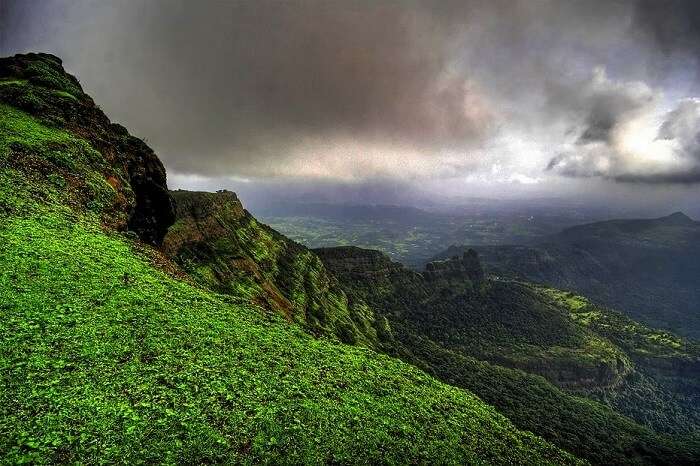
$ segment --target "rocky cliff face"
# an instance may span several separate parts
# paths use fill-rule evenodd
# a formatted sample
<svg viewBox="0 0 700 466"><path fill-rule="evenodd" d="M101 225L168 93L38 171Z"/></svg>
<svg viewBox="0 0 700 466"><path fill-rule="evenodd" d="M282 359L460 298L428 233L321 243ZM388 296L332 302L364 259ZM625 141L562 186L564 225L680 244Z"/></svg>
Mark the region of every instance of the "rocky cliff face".
<svg viewBox="0 0 700 466"><path fill-rule="evenodd" d="M318 256L306 248L290 240L258 221L245 210L235 194L226 190L214 193L181 191L171 192L176 204L177 219L164 239L163 250L177 262L199 283L213 290L254 301L262 307L299 323L315 335L333 335L345 342L375 346L377 342L374 313L362 302L350 303L333 276L329 274Z"/></svg>
<svg viewBox="0 0 700 466"><path fill-rule="evenodd" d="M215 193L202 192L197 194L180 190L173 192L172 196L175 201L176 211L176 219L180 224L171 229L170 233L164 238L163 247L165 253L174 257L181 253L188 244L212 241L225 236L228 231L225 225L243 220L246 216L246 212L235 193L227 191L222 191Z"/></svg>
<svg viewBox="0 0 700 466"><path fill-rule="evenodd" d="M110 171L103 170L103 174L118 195L112 208L115 215L106 220L110 227L134 230L142 240L154 244L160 244L167 229L174 220L174 207L167 190L165 169L155 153L141 140L130 135L124 127L110 121L89 96L84 93L77 79L64 70L60 59L52 55L31 53L0 59L0 103L4 103L27 112L49 126L65 130L90 142L93 148L99 151L110 166ZM125 211L127 216L117 215Z"/></svg>
<svg viewBox="0 0 700 466"><path fill-rule="evenodd" d="M525 285L487 281L476 252L472 250L445 260L428 263L424 272L417 273L391 260L381 252L353 247L337 247L316 250L326 265L341 281L347 294L367 301L378 313L387 317L392 328L438 342L441 347L504 366L540 375L560 387L574 388L605 387L617 385L628 375L632 367L625 355L610 344L584 331L559 311L547 305Z"/></svg>
<svg viewBox="0 0 700 466"><path fill-rule="evenodd" d="M358 279L373 280L377 283L383 282L387 280L391 274L404 269L400 264L392 262L388 256L380 251L360 248L352 246L340 247L320 248L314 250L323 260L327 267L335 274L353 277Z"/></svg>
<svg viewBox="0 0 700 466"><path fill-rule="evenodd" d="M429 281L442 279L462 281L460 280L469 280L473 282L481 282L484 278L484 272L477 254L472 248L464 252L462 256L455 256L449 259L441 261L435 261L427 263L423 274Z"/></svg>

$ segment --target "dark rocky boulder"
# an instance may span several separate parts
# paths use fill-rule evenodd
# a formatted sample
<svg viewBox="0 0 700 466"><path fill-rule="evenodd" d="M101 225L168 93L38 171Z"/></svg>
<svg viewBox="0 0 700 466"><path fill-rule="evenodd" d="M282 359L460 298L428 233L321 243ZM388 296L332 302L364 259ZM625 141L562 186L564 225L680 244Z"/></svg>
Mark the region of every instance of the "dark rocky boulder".
<svg viewBox="0 0 700 466"><path fill-rule="evenodd" d="M116 221L110 227L133 230L143 241L154 244L160 244L168 228L175 220L174 204L167 190L166 175L163 165L151 148L141 140L129 134L123 126L112 123L90 97L84 93L77 79L65 71L59 58L49 54L30 53L0 58L0 103L5 103L25 111L50 126L65 130L90 142L93 147L101 153L113 169L121 173L127 186L120 179L104 174L108 181L120 195L121 204L113 209L127 211L126 222Z"/></svg>

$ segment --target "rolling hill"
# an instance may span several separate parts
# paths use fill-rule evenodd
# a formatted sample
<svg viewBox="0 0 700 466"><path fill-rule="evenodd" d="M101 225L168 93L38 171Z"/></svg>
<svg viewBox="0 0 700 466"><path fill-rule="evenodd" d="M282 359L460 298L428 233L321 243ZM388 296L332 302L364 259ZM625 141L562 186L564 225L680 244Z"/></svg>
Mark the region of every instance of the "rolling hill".
<svg viewBox="0 0 700 466"><path fill-rule="evenodd" d="M680 212L658 219L616 220L587 224L566 229L531 246L476 246L488 272L496 276L517 277L575 291L593 299L598 303L624 312L635 319L656 327L667 329L689 337L700 338L700 238L700 224ZM453 246L434 258L443 259L460 254L469 247Z"/></svg>

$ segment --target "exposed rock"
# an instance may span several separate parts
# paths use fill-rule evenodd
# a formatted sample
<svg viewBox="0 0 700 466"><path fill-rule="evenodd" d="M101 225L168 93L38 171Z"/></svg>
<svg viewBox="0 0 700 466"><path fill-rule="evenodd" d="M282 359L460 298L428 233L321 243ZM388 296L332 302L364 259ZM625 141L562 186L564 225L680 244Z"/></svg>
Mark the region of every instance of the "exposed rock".
<svg viewBox="0 0 700 466"><path fill-rule="evenodd" d="M228 227L244 218L247 214L235 193L228 191L220 191L216 193L202 192L195 193L181 190L171 192L176 206L176 218L179 223L178 228L174 228L164 237L163 248L166 254L172 257L177 257L188 244L211 242L231 234Z"/></svg>
<svg viewBox="0 0 700 466"><path fill-rule="evenodd" d="M127 221L123 223L117 222L108 226L123 230L128 229L136 232L143 241L154 244L160 244L168 228L174 221L174 206L167 189L165 169L153 150L141 140L130 135L124 127L111 122L89 96L84 93L77 79L64 70L60 59L52 55L29 53L0 59L0 78L7 84L0 86L0 102L7 103L32 115L48 125L66 130L90 142L94 149L98 150L114 169L122 173L126 186L116 177L105 176L112 187L120 194L119 198L125 205L114 206L115 210L127 210Z"/></svg>
<svg viewBox="0 0 700 466"><path fill-rule="evenodd" d="M575 390L598 388L612 389L619 385L633 371L634 367L627 357L621 353L614 359L591 362L576 356L572 350L570 359L563 357L555 357L538 359L534 358L526 359L518 358L512 359L498 355L494 355L491 360L501 365L540 375L558 386Z"/></svg>
<svg viewBox="0 0 700 466"><path fill-rule="evenodd" d="M353 246L319 248L314 250L322 259L326 265L333 273L337 275L341 274L363 279L371 279L381 281L386 280L392 272L404 268L399 264L392 262L388 256L380 251L360 248Z"/></svg>
<svg viewBox="0 0 700 466"><path fill-rule="evenodd" d="M462 257L456 256L446 260L429 262L426 266L423 274L426 279L431 280L447 279L448 280L469 280L477 283L483 281L484 277L484 272L477 254L472 248L463 253Z"/></svg>

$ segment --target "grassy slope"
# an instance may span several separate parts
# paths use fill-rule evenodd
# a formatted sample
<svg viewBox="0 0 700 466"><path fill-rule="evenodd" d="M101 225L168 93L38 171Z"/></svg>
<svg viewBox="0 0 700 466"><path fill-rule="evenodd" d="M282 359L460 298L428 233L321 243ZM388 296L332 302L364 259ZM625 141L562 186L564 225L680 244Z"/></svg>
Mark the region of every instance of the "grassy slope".
<svg viewBox="0 0 700 466"><path fill-rule="evenodd" d="M297 327L268 316L236 299L208 292L167 275L123 236L105 231L104 208L112 205L114 193L95 168L103 164L85 142L59 130L50 129L22 112L0 105L0 264L0 442L0 454L4 462L207 462L211 461L358 462L423 462L569 463L573 458L531 434L520 432L504 417L466 391L444 385L412 367L369 350L313 339Z"/></svg>
<svg viewBox="0 0 700 466"><path fill-rule="evenodd" d="M11 459L25 459L101 461L164 460L208 461L284 457L289 461L409 460L519 460L564 459L552 448L530 435L518 433L505 418L466 392L444 386L408 366L368 351L312 339L295 327L281 322L268 322L257 310L230 304L226 300L170 278L136 255L123 239L103 234L94 224L74 224L53 214L37 218L8 218L0 230L0 258L5 265L0 283L4 315L0 326L2 382L1 450Z"/></svg>

